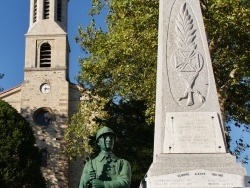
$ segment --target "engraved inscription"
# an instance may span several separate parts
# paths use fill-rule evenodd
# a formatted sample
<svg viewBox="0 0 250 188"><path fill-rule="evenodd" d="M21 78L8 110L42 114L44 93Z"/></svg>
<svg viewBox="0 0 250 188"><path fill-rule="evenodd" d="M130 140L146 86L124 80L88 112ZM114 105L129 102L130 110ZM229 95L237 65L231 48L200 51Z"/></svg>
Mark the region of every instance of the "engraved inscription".
<svg viewBox="0 0 250 188"><path fill-rule="evenodd" d="M201 148L203 147L211 149L214 147L213 141L211 141L211 133L214 138L213 134L212 125L211 127L212 121L212 117L204 119L203 117L191 116L185 116L185 118L175 118L175 121L172 122L174 123L172 126L174 130L177 134L176 135L176 139L178 139L178 142L176 142L177 146L186 147Z"/></svg>
<svg viewBox="0 0 250 188"><path fill-rule="evenodd" d="M191 106L194 105L193 93L198 98L201 103L205 103L205 97L201 93L201 92L194 88L195 82L204 64L204 60L202 55L197 51L196 34L197 31L194 25L194 21L191 15L188 10L187 3L184 3L179 14L176 19L176 27L177 39L176 41L178 48L172 55L172 65L174 69L178 74L178 76L182 79L186 86L186 88L179 100L187 99L187 106Z"/></svg>
<svg viewBox="0 0 250 188"><path fill-rule="evenodd" d="M192 170L194 171L189 171L185 172L172 174L153 177L147 178L147 187L150 188L181 187L226 187L243 187L244 184L243 177L239 175L217 172L213 171L201 170Z"/></svg>
<svg viewBox="0 0 250 188"><path fill-rule="evenodd" d="M182 112L168 113L166 117L166 122L165 133L163 153L208 153L221 152L225 152L224 142L221 133L219 120L217 114L212 112L205 112L207 113L199 112L188 113Z"/></svg>

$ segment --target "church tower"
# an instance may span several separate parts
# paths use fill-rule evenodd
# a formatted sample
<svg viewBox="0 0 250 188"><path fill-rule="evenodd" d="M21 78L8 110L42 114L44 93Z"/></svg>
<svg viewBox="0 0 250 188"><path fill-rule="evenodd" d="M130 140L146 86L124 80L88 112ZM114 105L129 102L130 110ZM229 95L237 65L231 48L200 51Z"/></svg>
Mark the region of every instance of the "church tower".
<svg viewBox="0 0 250 188"><path fill-rule="evenodd" d="M30 0L30 19L28 32L25 34L26 42L24 70L24 83L0 93L0 99L6 101L20 112L30 123L34 132L37 146L39 147L41 155L41 169L47 183L47 187L52 188L65 187L76 188L80 178L82 169L82 164L77 162L68 161L68 158L62 154L64 146L63 138L65 130L68 126L69 120L77 110L76 105L80 98L80 88L69 82L69 54L70 50L67 35L67 20L68 0Z"/></svg>
<svg viewBox="0 0 250 188"><path fill-rule="evenodd" d="M69 161L67 157L62 153L65 145L63 139L64 134L70 119L77 110L76 106L81 96L80 88L76 85L70 82L69 77L69 57L70 49L67 34L68 0L30 0L30 19L28 31L26 34L24 73L24 79L23 83L0 93L0 98L10 104L28 120L33 129L37 145L40 150L41 156L41 168L43 175L46 180L48 188L78 188L83 166L82 159L75 161Z"/></svg>
<svg viewBox="0 0 250 188"><path fill-rule="evenodd" d="M64 132L68 125L69 118L75 111L75 103L79 96L79 92L78 88L69 82L69 54L70 50L67 35L67 20L68 0L30 0L30 17L29 28L26 36L26 46L24 74L24 80L21 91L21 114L29 120L34 130L37 144L41 151L42 169L43 174L49 187L74 187L69 185L69 171L68 158L63 155L62 152L64 146L63 139Z"/></svg>

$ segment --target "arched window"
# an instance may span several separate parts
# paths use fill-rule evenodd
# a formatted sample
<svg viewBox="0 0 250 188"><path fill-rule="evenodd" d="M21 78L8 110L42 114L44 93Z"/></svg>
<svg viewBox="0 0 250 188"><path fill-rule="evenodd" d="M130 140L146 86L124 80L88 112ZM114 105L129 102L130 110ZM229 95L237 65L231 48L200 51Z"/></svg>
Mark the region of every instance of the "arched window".
<svg viewBox="0 0 250 188"><path fill-rule="evenodd" d="M44 12L43 17L45 19L49 19L50 7L50 1L48 0L44 0L44 7L43 14Z"/></svg>
<svg viewBox="0 0 250 188"><path fill-rule="evenodd" d="M33 17L33 22L36 22L37 20L37 0L34 0L34 4Z"/></svg>
<svg viewBox="0 0 250 188"><path fill-rule="evenodd" d="M41 45L40 52L40 67L51 67L51 47L49 43L44 43Z"/></svg>
<svg viewBox="0 0 250 188"><path fill-rule="evenodd" d="M55 118L53 112L51 111L52 110L46 107L42 107L44 108L40 108L34 112L33 117L33 119L36 124L45 128L51 125L54 120L55 122Z"/></svg>
<svg viewBox="0 0 250 188"><path fill-rule="evenodd" d="M57 0L57 21L61 21L62 19L62 0Z"/></svg>

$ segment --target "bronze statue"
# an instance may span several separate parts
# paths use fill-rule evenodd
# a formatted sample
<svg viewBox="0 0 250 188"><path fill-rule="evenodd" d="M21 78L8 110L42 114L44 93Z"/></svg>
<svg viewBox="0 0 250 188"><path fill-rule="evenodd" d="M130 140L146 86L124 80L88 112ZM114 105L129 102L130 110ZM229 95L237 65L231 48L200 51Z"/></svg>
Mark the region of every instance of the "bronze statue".
<svg viewBox="0 0 250 188"><path fill-rule="evenodd" d="M97 133L96 138L96 142L98 146L99 146L101 150L98 156L92 160L90 160L85 164L81 178L79 188L91 188L89 187L96 188L129 188L131 180L131 168L129 162L123 159L120 159L113 154L112 151L114 144L114 140L116 136L112 129L106 127L102 127Z"/></svg>

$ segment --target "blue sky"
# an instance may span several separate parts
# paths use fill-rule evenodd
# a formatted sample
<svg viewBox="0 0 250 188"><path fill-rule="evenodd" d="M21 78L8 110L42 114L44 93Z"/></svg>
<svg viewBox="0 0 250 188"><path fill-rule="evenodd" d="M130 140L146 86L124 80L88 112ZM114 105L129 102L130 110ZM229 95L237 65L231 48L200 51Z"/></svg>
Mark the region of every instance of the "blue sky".
<svg viewBox="0 0 250 188"><path fill-rule="evenodd" d="M0 82L0 88L2 87L7 90L13 87L22 83L23 81L24 73L23 75L25 48L25 35L28 29L29 25L29 0L0 0L0 21L1 25L0 34L0 72L5 74L4 78ZM71 50L70 57L70 82L76 83L74 78L79 70L79 67L77 59L80 55L81 58L84 55L80 48L78 44L74 42L74 38L77 34L77 28L80 23L83 26L87 26L90 22L91 19L88 15L88 11L91 6L91 0L70 0L69 3L68 28L68 36ZM250 143L249 133L248 135L237 128L233 128L232 138L240 137L243 133ZM248 170L248 175L250 175L250 164L244 166L246 166ZM99 25L103 25L103 19L98 19Z"/></svg>

